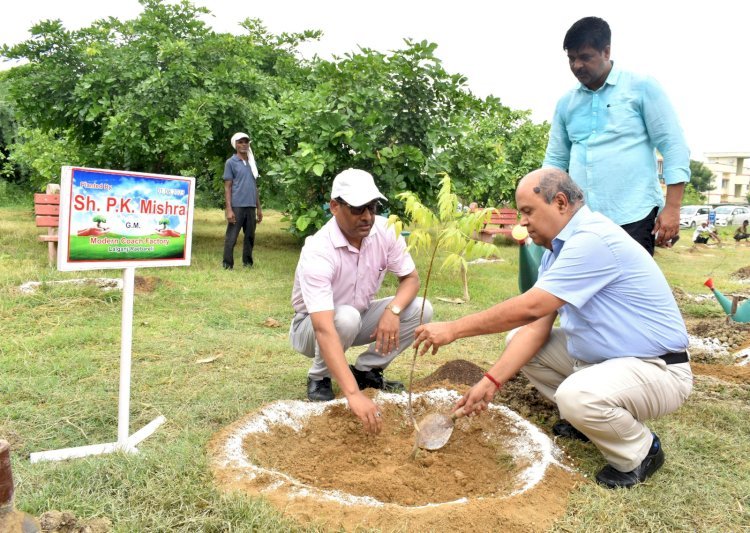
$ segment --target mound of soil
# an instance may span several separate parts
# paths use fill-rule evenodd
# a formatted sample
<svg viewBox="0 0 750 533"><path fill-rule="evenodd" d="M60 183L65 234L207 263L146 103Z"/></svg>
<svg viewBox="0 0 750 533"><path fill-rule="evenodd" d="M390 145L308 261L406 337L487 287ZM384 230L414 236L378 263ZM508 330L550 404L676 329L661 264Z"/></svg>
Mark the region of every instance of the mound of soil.
<svg viewBox="0 0 750 533"><path fill-rule="evenodd" d="M415 383L415 389L420 390L429 388L436 385L445 384L456 386L461 385L472 386L483 377L484 371L480 366L468 361L459 359L450 361L443 365L430 375Z"/></svg>
<svg viewBox="0 0 750 533"><path fill-rule="evenodd" d="M727 347L730 351L737 351L743 348L750 346L750 323L739 323L725 318L693 319L686 319L686 326L689 334L698 337L716 339Z"/></svg>
<svg viewBox="0 0 750 533"><path fill-rule="evenodd" d="M403 405L382 403L385 425L379 436L364 435L359 422L343 404L302 404L321 408L300 427L277 424L266 431L240 432L255 415L254 412L216 435L209 446L215 478L221 489L265 497L281 511L305 524L319 524L333 529L354 530L365 528L406 531L547 531L565 511L569 492L583 479L563 464L548 466L541 481L528 490L518 491L518 473L530 465L513 453L509 444L519 433L508 420L490 411L476 417L458 420L450 440L442 449L432 452L419 450L414 460L410 458L416 435ZM542 397L521 373L498 392L494 403L504 405L546 429L558 418L554 405ZM453 390L462 393L482 377L484 370L469 361L454 359L414 385L415 391ZM694 372L733 382L750 384L750 368L695 362ZM693 335L749 334L746 325L727 324L721 319L693 320L689 328ZM413 406L416 419L436 409L417 395ZM232 457L224 444L235 439L242 458ZM339 501L319 494L341 494L355 499ZM283 481L268 476L268 468L282 475Z"/></svg>
<svg viewBox="0 0 750 533"><path fill-rule="evenodd" d="M414 461L410 457L414 444L414 430L400 405L382 403L385 430L378 436L365 435L345 404L332 405L320 416L314 416L299 432L287 426L279 426L267 433L254 433L244 443L246 452L257 465L286 473L308 485L321 489L333 489L357 496L373 498L381 502L410 506L450 502L466 497L486 497L513 491L519 470L529 464L517 464L505 439L484 439L481 435L500 430L503 435L511 434L507 419L493 412L458 421L448 445L434 452L420 451ZM418 419L431 410L420 399L415 402L414 409Z"/></svg>
<svg viewBox="0 0 750 533"><path fill-rule="evenodd" d="M529 382L521 373L506 383L495 396L495 403L504 404L522 416L538 423L557 419L557 412L555 406L541 395ZM440 386L464 392L483 377L484 371L481 367L469 361L459 359L447 362L430 375L414 384L414 390L426 390Z"/></svg>
<svg viewBox="0 0 750 533"><path fill-rule="evenodd" d="M740 268L731 275L734 278L741 280L746 280L750 279L750 266Z"/></svg>
<svg viewBox="0 0 750 533"><path fill-rule="evenodd" d="M111 531L111 521L107 518L98 518L87 520L79 520L72 512L66 511L47 511L39 519L42 533L107 533Z"/></svg>
<svg viewBox="0 0 750 533"><path fill-rule="evenodd" d="M136 294L147 294L152 293L160 285L162 281L160 278L153 276L135 276L134 281L134 290Z"/></svg>
<svg viewBox="0 0 750 533"><path fill-rule="evenodd" d="M750 385L750 365L740 366L732 366L712 364L691 363L694 374L711 376L722 380L740 384Z"/></svg>
<svg viewBox="0 0 750 533"><path fill-rule="evenodd" d="M569 492L582 478L558 462L551 463L540 475L542 480L521 490L523 474L534 467L535 456L519 455L513 443L518 441L520 430L496 407L479 416L458 420L450 440L442 449L432 452L419 450L415 459L410 458L415 440L415 432L403 403L382 403L376 398L384 413L384 431L378 436L366 435L345 404L302 404L317 408L314 416L309 416L302 427L275 424L266 431L240 432L258 417L253 413L217 434L210 446L216 480L224 490L239 490L266 497L280 509L304 523L322 523L329 527L350 530L363 527L387 530L444 531L546 531L565 510ZM416 385L414 389L449 392L445 389L464 391L482 377L483 370L467 360L450 361ZM527 383L518 378L504 387L502 396L532 399L528 411L536 405L551 415L552 405L532 393ZM413 407L417 421L429 412L449 410L453 400L437 407L416 395ZM241 440L241 460L234 458L225 443ZM342 493L355 500L343 502L317 495ZM283 482L276 482L263 473L271 470L283 474ZM283 414L270 417L284 419Z"/></svg>

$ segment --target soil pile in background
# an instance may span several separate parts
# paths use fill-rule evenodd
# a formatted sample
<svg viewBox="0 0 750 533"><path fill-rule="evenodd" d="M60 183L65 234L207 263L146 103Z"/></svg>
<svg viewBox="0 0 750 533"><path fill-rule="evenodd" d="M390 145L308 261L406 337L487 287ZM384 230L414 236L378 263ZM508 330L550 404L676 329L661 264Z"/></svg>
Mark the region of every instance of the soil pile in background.
<svg viewBox="0 0 750 533"><path fill-rule="evenodd" d="M140 276L136 275L134 278L134 292L137 294L149 294L155 291L155 289L163 282L160 278L153 276Z"/></svg>
<svg viewBox="0 0 750 533"><path fill-rule="evenodd" d="M447 362L430 375L414 383L415 390L425 390L433 387L436 385L447 385L455 387L461 385L472 386L483 377L484 371L477 365L469 361L457 359Z"/></svg>
<svg viewBox="0 0 750 533"><path fill-rule="evenodd" d="M720 318L700 319L692 319L686 320L686 324L689 334L697 337L717 339L721 343L726 344L728 349L732 351L737 351L750 345L750 323L739 323L725 317Z"/></svg>
<svg viewBox="0 0 750 533"><path fill-rule="evenodd" d="M750 266L746 266L739 269L733 273L730 276L739 280L750 280Z"/></svg>
<svg viewBox="0 0 750 533"><path fill-rule="evenodd" d="M72 512L66 511L50 511L43 513L39 520L42 533L109 533L112 528L111 521L107 518L96 518L88 520L79 520Z"/></svg>
<svg viewBox="0 0 750 533"><path fill-rule="evenodd" d="M505 383L495 396L494 403L504 404L524 417L536 423L543 423L550 420L558 420L557 412L553 403L545 399L529 382L520 372L516 377ZM447 362L430 375L414 383L414 390L426 390L440 386L458 391L462 393L466 391L483 377L485 370L472 362L458 359Z"/></svg>
<svg viewBox="0 0 750 533"><path fill-rule="evenodd" d="M699 375L711 376L722 380L740 384L750 386L750 365L740 366L730 366L714 364L693 363L690 364L694 374Z"/></svg>

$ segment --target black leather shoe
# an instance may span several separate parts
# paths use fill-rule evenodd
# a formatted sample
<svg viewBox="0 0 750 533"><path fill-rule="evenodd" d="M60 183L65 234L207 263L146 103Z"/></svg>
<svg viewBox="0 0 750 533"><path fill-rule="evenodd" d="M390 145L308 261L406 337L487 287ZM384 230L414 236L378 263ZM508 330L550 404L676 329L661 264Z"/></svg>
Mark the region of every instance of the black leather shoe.
<svg viewBox="0 0 750 533"><path fill-rule="evenodd" d="M588 442L589 438L578 430L566 420L561 420L553 425L552 430L554 435L559 436L565 438L575 439L584 442Z"/></svg>
<svg viewBox="0 0 750 533"><path fill-rule="evenodd" d="M309 400L315 402L330 401L334 399L334 395L332 389L332 383L330 378L327 377L320 380L313 380L310 378L307 379L307 396Z"/></svg>
<svg viewBox="0 0 750 533"><path fill-rule="evenodd" d="M374 368L368 371L362 371L355 368L354 365L349 365L352 372L357 382L359 389L363 390L367 388L371 388L391 392L400 392L405 390L403 383L398 381L386 380L383 377L383 368Z"/></svg>
<svg viewBox="0 0 750 533"><path fill-rule="evenodd" d="M617 470L610 465L605 466L596 476L597 482L610 488L629 488L645 481L659 469L664 464L665 456L659 439L657 435L653 433L653 441L649 453L640 465L630 472L621 472Z"/></svg>

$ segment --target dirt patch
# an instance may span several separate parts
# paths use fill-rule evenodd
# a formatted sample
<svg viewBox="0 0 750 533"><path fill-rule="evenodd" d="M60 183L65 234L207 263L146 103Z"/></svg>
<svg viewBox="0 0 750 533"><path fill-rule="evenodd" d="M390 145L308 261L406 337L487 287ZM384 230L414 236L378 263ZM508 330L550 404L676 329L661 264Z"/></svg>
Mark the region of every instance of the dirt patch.
<svg viewBox="0 0 750 533"><path fill-rule="evenodd" d="M134 281L134 292L137 294L149 294L155 291L156 289L162 282L160 278L153 276L135 276Z"/></svg>
<svg viewBox="0 0 750 533"><path fill-rule="evenodd" d="M706 375L718 378L725 381L743 384L750 384L750 366L732 366L712 364L690 363L694 373L700 375Z"/></svg>
<svg viewBox="0 0 750 533"><path fill-rule="evenodd" d="M459 359L450 361L443 365L430 375L419 381L415 382L414 386L416 390L428 389L441 384L472 386L483 377L484 371L481 367L471 362Z"/></svg>
<svg viewBox="0 0 750 533"><path fill-rule="evenodd" d="M112 528L111 521L107 518L96 518L88 520L79 520L72 512L66 511L47 511L39 518L42 533L106 533L110 532Z"/></svg>
<svg viewBox="0 0 750 533"><path fill-rule="evenodd" d="M407 413L405 395L380 395L373 397L384 412L385 428L380 436L366 436L342 399L326 404L294 403L315 412L300 423L290 422L297 414L273 411L278 402L251 414L216 435L209 446L215 480L222 489L265 497L279 509L300 522L349 531L371 528L393 531L546 531L565 513L569 492L585 480L562 461L563 454L548 437L550 425L558 418L555 406L540 395L521 373L499 390L492 408L481 416L458 420L453 435L445 447L434 452L420 451L414 461L410 457L414 442L414 431ZM483 369L467 360L453 360L415 384L414 414L419 421L427 412L448 411L457 398L484 375ZM725 337L734 344L747 345L750 327L717 319L692 319L689 324L690 335ZM517 417L543 437L528 447L538 452L549 442L555 458L532 485L525 481L539 463L539 456L519 454L517 442L524 430L503 409ZM742 384L750 383L750 366L744 367L693 362L694 373ZM275 422L263 430L246 431L262 418ZM444 392L453 396L436 404L430 395ZM385 401L400 396L400 401Z"/></svg>
<svg viewBox="0 0 750 533"><path fill-rule="evenodd" d="M556 407L539 393L523 374L519 374L504 384L500 391L495 396L495 402L506 406L536 423L544 423L558 418ZM414 384L414 390L427 390L438 387L443 387L456 390L463 393L483 377L484 371L480 366L468 361L459 359L447 362L430 375Z"/></svg>
<svg viewBox="0 0 750 533"><path fill-rule="evenodd" d="M732 277L739 280L750 280L750 266L746 266L739 269L730 275Z"/></svg>
<svg viewBox="0 0 750 533"><path fill-rule="evenodd" d="M697 319L687 318L685 321L688 332L692 336L704 339L714 339L728 351L738 351L744 348L750 347L750 323L740 323L729 320L725 317L720 318L707 318ZM715 350L708 349L708 353L703 354L700 349L691 346L691 354L695 362L708 362L715 358Z"/></svg>
<svg viewBox="0 0 750 533"><path fill-rule="evenodd" d="M41 289L54 286L77 285L81 285L89 287L95 287L104 291L117 290L122 290L122 279L116 278L81 278L75 279L42 282L30 281L26 282L18 287L19 292L26 294L32 294Z"/></svg>
<svg viewBox="0 0 750 533"><path fill-rule="evenodd" d="M467 497L487 497L513 493L523 487L521 472L531 467L534 457L516 456L513 449L513 439L503 438L518 433L513 421L501 409L491 409L484 416L458 420L450 440L450 445L434 452L419 452L413 461L411 457L414 441L414 429L405 413L403 404L378 399L386 425L382 434L375 437L364 434L344 403L332 404L319 416L311 417L300 431L286 425L253 434L244 441L245 451L255 464L287 473L306 484L321 489L341 490L351 495L373 498L381 502L412 506L451 502ZM450 409L450 401L439 407L422 396L415 400L413 407L418 420L428 413ZM344 455L343 461L331 469L328 460L322 462L319 452L322 446L334 456Z"/></svg>
<svg viewBox="0 0 750 533"><path fill-rule="evenodd" d="M565 511L569 492L582 479L562 462L563 453L543 432L508 408L497 403L480 416L458 420L453 434L446 447L433 452L421 451L411 460L415 432L407 414L406 395L380 394L374 397L384 413L385 428L379 436L367 436L342 399L321 405L304 402L276 402L248 416L215 436L210 446L216 481L226 490L238 490L265 497L303 523L321 523L328 527L350 530L370 527L393 531L474 531L479 530L544 531ZM459 360L449 362L415 386L414 413L418 421L427 412L448 411L461 392L481 378L483 371L473 363ZM509 395L520 389L529 397L527 384L516 380L502 391ZM296 409L306 409L310 414L298 414ZM543 406L551 412L551 405L544 401Z"/></svg>

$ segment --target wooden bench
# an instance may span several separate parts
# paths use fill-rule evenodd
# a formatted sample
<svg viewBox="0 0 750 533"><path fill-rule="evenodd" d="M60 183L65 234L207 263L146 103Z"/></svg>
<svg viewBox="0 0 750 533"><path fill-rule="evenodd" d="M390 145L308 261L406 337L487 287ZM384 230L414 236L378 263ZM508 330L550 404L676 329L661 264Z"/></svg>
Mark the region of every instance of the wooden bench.
<svg viewBox="0 0 750 533"><path fill-rule="evenodd" d="M518 213L516 209L506 208L502 208L493 210L489 221L485 224L483 228L478 234L478 240L491 243L496 235L500 234L510 237L513 227L518 224Z"/></svg>
<svg viewBox="0 0 750 533"><path fill-rule="evenodd" d="M49 265L56 265L60 203L59 185L55 184L48 184L46 193L38 193L34 195L34 210L36 221L36 227L47 227L47 233L38 237L39 241L48 243Z"/></svg>

